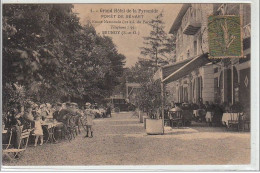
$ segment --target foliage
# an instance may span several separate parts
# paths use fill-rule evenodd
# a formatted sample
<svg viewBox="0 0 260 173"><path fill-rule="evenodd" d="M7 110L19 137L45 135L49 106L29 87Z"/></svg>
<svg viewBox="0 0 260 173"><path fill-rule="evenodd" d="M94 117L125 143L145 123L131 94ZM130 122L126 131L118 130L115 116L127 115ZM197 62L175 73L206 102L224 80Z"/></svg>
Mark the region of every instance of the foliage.
<svg viewBox="0 0 260 173"><path fill-rule="evenodd" d="M111 38L98 35L95 30L91 25L82 26L79 22L79 19L76 14L72 12L73 5L69 4L65 4L61 5L57 4L5 4L3 7L3 85L17 83L22 86L26 92L26 97L40 103L45 102L54 103L61 100L80 99L84 101L98 101L103 99L111 93L117 83L123 69L125 56L118 53L116 47ZM4 92L9 92L9 90L4 88Z"/></svg>
<svg viewBox="0 0 260 173"><path fill-rule="evenodd" d="M16 108L20 105L23 105L27 103L28 101L28 99L26 97L26 93L25 88L17 83L12 84L8 83L6 84L5 84L3 88L4 88L3 93L3 115L2 119L3 118L5 117L7 112L10 112L15 106Z"/></svg>
<svg viewBox="0 0 260 173"><path fill-rule="evenodd" d="M107 37L102 37L96 34L94 28L90 25L85 25L81 31L74 39L75 55L74 53L75 61L71 63L76 67L81 67L76 70L80 70L77 77L82 80L76 84L78 84L79 93L86 95L92 100L96 102L104 97L108 97L112 92L114 88L119 82L119 78L122 74L125 56L118 53L114 44L111 38Z"/></svg>
<svg viewBox="0 0 260 173"><path fill-rule="evenodd" d="M128 82L133 82L138 83L142 86L141 87L137 92L134 99L132 99L136 102L134 104L142 110L146 112L156 112L156 111L161 105L161 88L160 81L154 81L153 78L155 67L153 67L149 66L149 62L138 61L134 66L130 68L125 70L124 76Z"/></svg>
<svg viewBox="0 0 260 173"><path fill-rule="evenodd" d="M156 112L161 106L161 88L160 81L149 81L151 82L144 83L136 96L135 101L136 99L136 105L142 110L143 110L148 113L149 112Z"/></svg>
<svg viewBox="0 0 260 173"><path fill-rule="evenodd" d="M174 49L174 38L168 36L164 29L165 28L163 20L162 21L163 16L163 12L162 12L156 16L154 20L153 18L148 24L152 29L149 36L145 37L142 38L144 38L144 42L145 47L141 47L141 54L145 56L148 56L149 61L153 63L153 66L158 67L162 65L168 64L169 60L169 54L170 56Z"/></svg>
<svg viewBox="0 0 260 173"><path fill-rule="evenodd" d="M127 77L127 81L129 82L133 82L140 83L142 85L146 83L151 81L154 73L154 67L150 67L145 64L141 64L143 63L140 61L139 61L135 64L136 65L132 67L125 72Z"/></svg>

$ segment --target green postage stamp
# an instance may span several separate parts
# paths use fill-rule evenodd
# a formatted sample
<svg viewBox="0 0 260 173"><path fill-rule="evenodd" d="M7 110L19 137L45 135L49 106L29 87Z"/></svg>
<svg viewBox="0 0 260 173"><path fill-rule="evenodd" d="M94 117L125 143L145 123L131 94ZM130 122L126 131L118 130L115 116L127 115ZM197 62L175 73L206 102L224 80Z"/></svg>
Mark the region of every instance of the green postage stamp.
<svg viewBox="0 0 260 173"><path fill-rule="evenodd" d="M224 16L212 16L214 15L208 17L208 31L209 49L209 53L210 57L215 58L223 58L242 57L243 55L243 51L242 47L241 34L240 16L228 16L230 15Z"/></svg>

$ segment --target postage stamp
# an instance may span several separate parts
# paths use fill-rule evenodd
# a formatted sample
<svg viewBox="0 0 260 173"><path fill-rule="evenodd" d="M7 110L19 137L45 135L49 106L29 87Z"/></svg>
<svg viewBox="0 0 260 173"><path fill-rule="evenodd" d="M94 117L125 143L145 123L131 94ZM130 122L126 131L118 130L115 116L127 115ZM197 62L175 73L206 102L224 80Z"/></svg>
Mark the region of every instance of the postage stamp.
<svg viewBox="0 0 260 173"><path fill-rule="evenodd" d="M242 38L241 31L241 23L240 16L236 15L238 16L210 16L208 20L208 25L209 37L208 35L209 43L209 55L215 58L216 57L228 58L233 57L243 57L242 43L241 36Z"/></svg>

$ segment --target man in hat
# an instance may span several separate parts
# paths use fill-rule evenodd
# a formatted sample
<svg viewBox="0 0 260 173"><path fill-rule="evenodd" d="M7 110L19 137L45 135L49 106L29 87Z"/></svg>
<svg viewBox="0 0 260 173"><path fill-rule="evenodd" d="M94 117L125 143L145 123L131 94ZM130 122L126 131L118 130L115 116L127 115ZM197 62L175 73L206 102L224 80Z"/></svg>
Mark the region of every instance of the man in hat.
<svg viewBox="0 0 260 173"><path fill-rule="evenodd" d="M53 118L57 120L59 120L59 114L62 108L62 104L58 102L57 104L56 102L55 109L55 110L53 114Z"/></svg>
<svg viewBox="0 0 260 173"><path fill-rule="evenodd" d="M86 127L86 131L87 133L85 137L89 137L89 132L91 133L90 136L91 137L93 137L93 124L94 114L90 107L91 107L91 104L90 103L86 103L85 106L86 108L84 114L85 112L86 120L87 120Z"/></svg>
<svg viewBox="0 0 260 173"><path fill-rule="evenodd" d="M68 108L70 105L69 103L63 103L58 113L58 118L56 120L64 123L65 124L67 123L67 119L68 117L71 113ZM55 115L54 117L56 117Z"/></svg>
<svg viewBox="0 0 260 173"><path fill-rule="evenodd" d="M71 103L70 106L70 111L71 111L73 115L77 116L80 115L78 105L77 103Z"/></svg>

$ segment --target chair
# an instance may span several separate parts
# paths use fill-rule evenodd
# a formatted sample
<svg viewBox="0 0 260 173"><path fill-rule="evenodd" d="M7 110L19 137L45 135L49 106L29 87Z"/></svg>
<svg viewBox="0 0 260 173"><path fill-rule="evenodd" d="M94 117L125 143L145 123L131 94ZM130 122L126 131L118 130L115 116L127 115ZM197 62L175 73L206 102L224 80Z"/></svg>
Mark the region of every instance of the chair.
<svg viewBox="0 0 260 173"><path fill-rule="evenodd" d="M13 133L11 129L10 131L10 135L9 136L8 143L4 144L3 142L2 147L4 149L8 149L10 147L13 135Z"/></svg>
<svg viewBox="0 0 260 173"><path fill-rule="evenodd" d="M171 120L170 121L171 127L174 127L175 124L178 129L180 126L183 126L183 117L181 113L182 112L176 112L173 116Z"/></svg>
<svg viewBox="0 0 260 173"><path fill-rule="evenodd" d="M27 129L23 131L22 130L22 134L21 132L18 148L9 148L10 146L11 141L11 137L10 137L8 146L2 151L3 155L4 156L8 157L11 160L15 159L13 158L18 158L18 155L20 155L26 150L28 143L29 137L31 130Z"/></svg>
<svg viewBox="0 0 260 173"><path fill-rule="evenodd" d="M233 113L231 113L231 120L228 120L228 122L227 129L234 128L238 131L241 129L242 126L242 130L244 130L243 121L243 114L241 113L240 112L237 118L235 118L235 114Z"/></svg>
<svg viewBox="0 0 260 173"><path fill-rule="evenodd" d="M164 126L170 126L170 119L164 119Z"/></svg>
<svg viewBox="0 0 260 173"><path fill-rule="evenodd" d="M240 125L243 131L248 130L246 131L250 131L250 115L249 114L245 112L243 115L243 117L240 123L242 125Z"/></svg>
<svg viewBox="0 0 260 173"><path fill-rule="evenodd" d="M164 115L164 126L171 126L169 113L165 114Z"/></svg>
<svg viewBox="0 0 260 173"><path fill-rule="evenodd" d="M76 138L74 137L78 135L78 127L76 123L76 121L77 121L75 116L72 116L69 118L68 127L70 127L71 132L74 138Z"/></svg>

